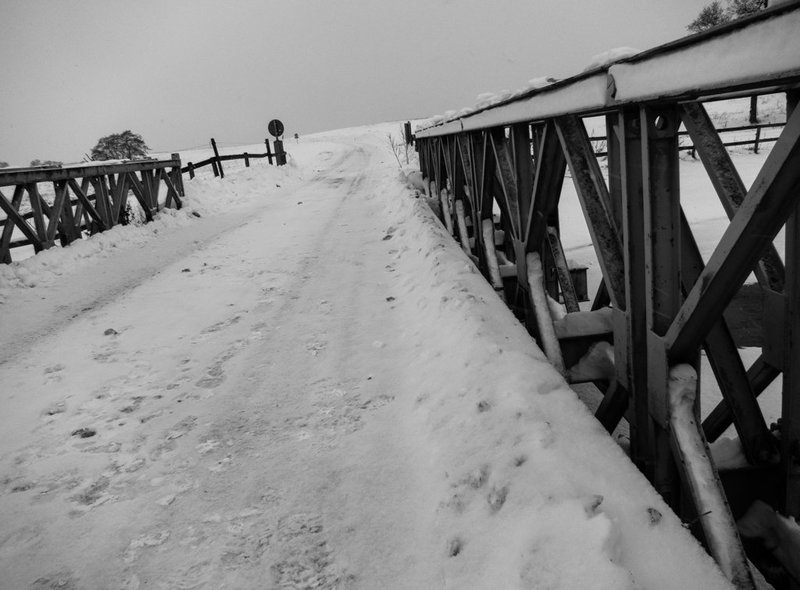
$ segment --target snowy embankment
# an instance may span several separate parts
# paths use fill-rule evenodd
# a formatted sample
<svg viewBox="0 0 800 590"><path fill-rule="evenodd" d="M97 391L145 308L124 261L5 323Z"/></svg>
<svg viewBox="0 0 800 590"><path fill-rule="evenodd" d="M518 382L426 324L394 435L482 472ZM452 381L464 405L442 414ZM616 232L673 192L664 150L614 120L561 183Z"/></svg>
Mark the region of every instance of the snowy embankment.
<svg viewBox="0 0 800 590"><path fill-rule="evenodd" d="M319 134L289 148L292 166L231 169L224 180L203 177L187 183L186 207L142 228L125 228L0 269L0 381L0 522L0 588L284 588L728 588L712 561L577 398L414 191L401 181L385 135L399 127L390 125Z"/></svg>

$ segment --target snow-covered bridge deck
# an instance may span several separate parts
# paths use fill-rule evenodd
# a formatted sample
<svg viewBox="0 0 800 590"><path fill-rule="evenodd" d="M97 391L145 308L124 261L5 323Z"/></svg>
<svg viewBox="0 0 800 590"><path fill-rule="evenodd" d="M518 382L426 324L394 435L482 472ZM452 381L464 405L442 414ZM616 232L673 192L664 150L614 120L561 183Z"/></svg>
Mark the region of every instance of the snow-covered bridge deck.
<svg viewBox="0 0 800 590"><path fill-rule="evenodd" d="M401 181L385 135L393 126L351 130L310 138L292 149L293 161L282 170L260 166L228 172L225 181L199 177L187 185L183 210L166 212L147 226L122 228L0 268L0 523L0 588L485 588L727 588L724 577L611 438L607 436L416 194Z"/></svg>

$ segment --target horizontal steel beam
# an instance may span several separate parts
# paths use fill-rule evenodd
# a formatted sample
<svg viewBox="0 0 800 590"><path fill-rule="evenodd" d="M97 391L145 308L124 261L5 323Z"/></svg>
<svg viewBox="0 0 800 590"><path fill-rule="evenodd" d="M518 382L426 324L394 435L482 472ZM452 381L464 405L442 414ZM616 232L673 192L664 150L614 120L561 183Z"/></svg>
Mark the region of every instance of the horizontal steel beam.
<svg viewBox="0 0 800 590"><path fill-rule="evenodd" d="M528 91L495 105L416 131L416 137L425 138L527 122L533 122L567 114L578 115L599 114L623 105L658 100L693 100L758 92L774 91L800 86L800 3L794 2L763 11L753 16L707 32L683 38L611 64L555 83L549 86Z"/></svg>
<svg viewBox="0 0 800 590"><path fill-rule="evenodd" d="M140 160L110 164L94 164L82 166L70 166L61 168L31 169L6 171L0 170L0 186L7 186L32 183L47 182L108 175L146 170L160 169L180 166L180 160Z"/></svg>

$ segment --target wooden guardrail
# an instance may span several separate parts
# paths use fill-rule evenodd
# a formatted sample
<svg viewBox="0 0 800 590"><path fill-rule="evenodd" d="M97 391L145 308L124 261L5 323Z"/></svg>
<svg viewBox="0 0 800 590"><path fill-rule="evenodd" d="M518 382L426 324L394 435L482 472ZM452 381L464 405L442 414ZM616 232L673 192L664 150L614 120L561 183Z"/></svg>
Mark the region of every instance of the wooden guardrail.
<svg viewBox="0 0 800 590"><path fill-rule="evenodd" d="M199 168L210 165L212 167L215 177L224 177L223 161L227 161L244 160L246 168L250 166L250 159L254 159L267 158L271 166L274 158L276 166L286 165L286 153L283 147L283 142L279 140L275 140L275 152L272 151L269 140L265 139L266 152L262 154L257 153L253 154L246 152L239 154L232 154L220 155L217 148L216 142L212 137L211 145L214 152L214 156L196 163L190 162L181 170L184 173L188 172L191 180L195 175L195 171Z"/></svg>
<svg viewBox="0 0 800 590"><path fill-rule="evenodd" d="M536 339L553 363L571 379L584 351L613 349L613 366L590 364L592 375L580 374L596 386L602 399L595 416L611 433L625 418L630 423L630 457L684 521L698 523L707 548L736 588L755 588L735 522L757 497L787 516L800 517L800 107L800 2L790 2L722 27L677 41L416 131L415 141L429 194L439 200L444 223ZM707 101L780 92L787 96L787 121L749 190L744 184L704 105ZM710 258L704 260L680 203L680 126L684 126L731 223ZM560 242L559 202L567 170L577 193L602 275L591 310L580 309ZM764 297L762 350L758 360L746 367L724 313L751 272L757 277ZM749 469L727 476L728 502L706 445L734 425ZM699 426L701 349L705 352L723 400ZM782 413L776 435L768 426L756 397L781 375ZM607 176L601 166L583 120L603 116L608 144ZM567 317L552 317L545 294L566 304ZM785 226L786 248L783 260L772 242Z"/></svg>
<svg viewBox="0 0 800 590"><path fill-rule="evenodd" d="M84 234L94 234L128 222L127 209L129 195L133 195L143 211L147 222L151 221L155 213L163 207L181 208L184 192L179 154L173 154L170 160L140 160L50 168L8 169L0 170L0 208L5 214L5 218L0 220L0 262L8 263L12 262L11 249L31 245L36 253L54 246L57 239L62 246L82 238ZM163 200L160 194L162 183L165 189ZM15 238L15 230L23 236Z"/></svg>

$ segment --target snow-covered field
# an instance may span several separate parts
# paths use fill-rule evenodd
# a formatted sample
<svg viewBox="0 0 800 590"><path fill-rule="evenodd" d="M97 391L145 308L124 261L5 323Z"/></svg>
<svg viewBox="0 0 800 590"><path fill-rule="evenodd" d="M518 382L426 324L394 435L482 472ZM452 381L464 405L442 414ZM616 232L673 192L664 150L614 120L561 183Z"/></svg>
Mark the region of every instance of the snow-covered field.
<svg viewBox="0 0 800 590"><path fill-rule="evenodd" d="M287 167L227 165L224 181L205 172L188 182L184 210L163 212L154 224L117 229L0 269L0 588L409 588L728 588L713 562L577 398L445 231L401 172L385 134L399 132L398 123L318 134L285 145L292 156ZM563 236L570 257L588 265L596 281L596 264L578 223L563 224L575 230ZM692 221L709 224L709 244L722 216L698 205ZM564 215L581 219L570 183L565 184ZM711 195L698 174L688 175L685 190ZM764 157L741 153L736 163L756 169Z"/></svg>

